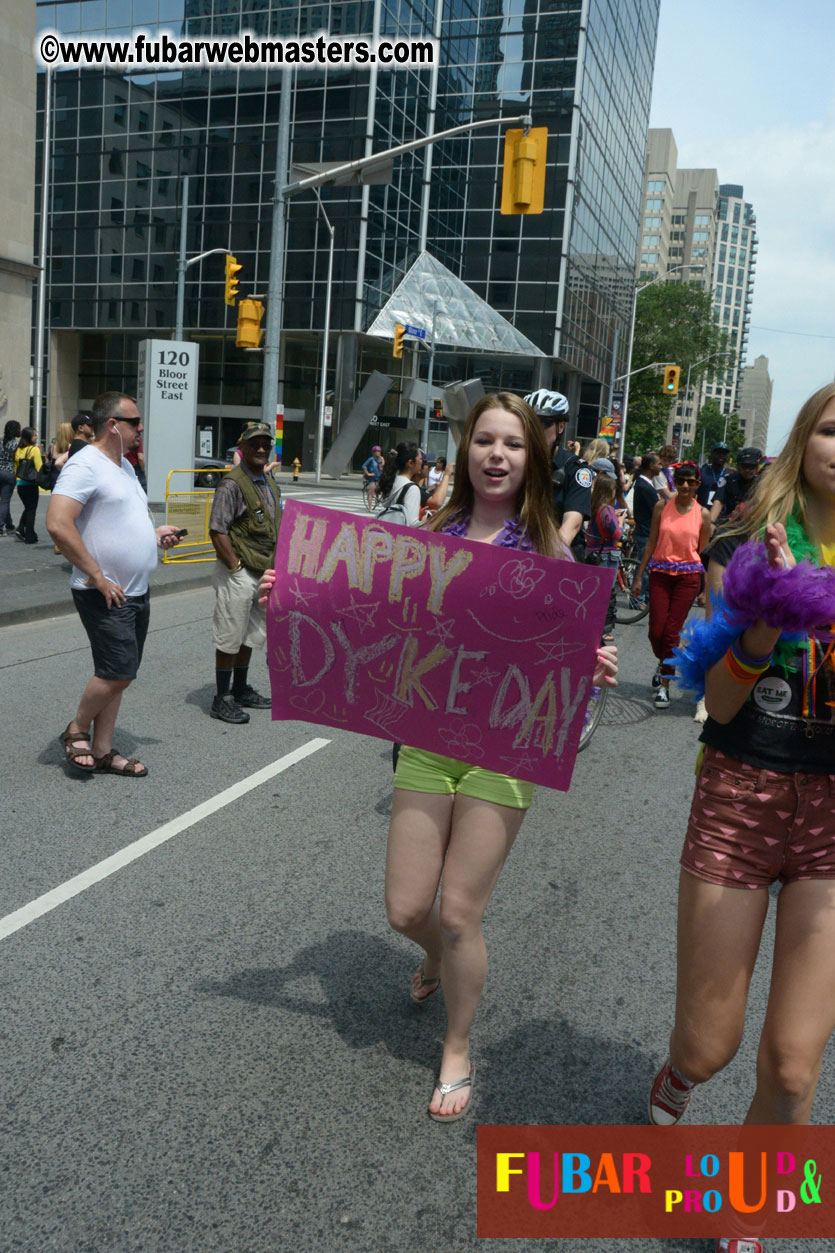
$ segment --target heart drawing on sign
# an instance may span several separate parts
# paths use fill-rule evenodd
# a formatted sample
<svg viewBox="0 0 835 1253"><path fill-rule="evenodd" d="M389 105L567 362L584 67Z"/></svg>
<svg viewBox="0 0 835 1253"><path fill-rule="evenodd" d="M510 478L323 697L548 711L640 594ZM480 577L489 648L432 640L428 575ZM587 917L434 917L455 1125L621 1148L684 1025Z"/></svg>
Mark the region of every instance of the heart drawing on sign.
<svg viewBox="0 0 835 1253"><path fill-rule="evenodd" d="M560 594L577 607L579 617L585 618L586 604L596 590L596 580L589 578L578 580L571 578L562 578L559 587Z"/></svg>
<svg viewBox="0 0 835 1253"><path fill-rule="evenodd" d="M314 691L306 695L296 695L290 698L290 704L293 708L311 716L314 716L322 710L325 702L325 693L322 690Z"/></svg>

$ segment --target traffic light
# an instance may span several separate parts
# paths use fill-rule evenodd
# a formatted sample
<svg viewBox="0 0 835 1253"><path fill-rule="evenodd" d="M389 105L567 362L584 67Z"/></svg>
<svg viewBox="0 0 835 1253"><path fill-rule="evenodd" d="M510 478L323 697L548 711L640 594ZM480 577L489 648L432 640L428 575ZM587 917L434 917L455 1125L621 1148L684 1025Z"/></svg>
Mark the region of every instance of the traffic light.
<svg viewBox="0 0 835 1253"><path fill-rule="evenodd" d="M665 394L672 396L678 394L681 371L680 367L676 365L666 365L664 372L663 390Z"/></svg>
<svg viewBox="0 0 835 1253"><path fill-rule="evenodd" d="M230 306L234 306L236 302L239 282L238 275L238 271L242 270L242 265L238 263L236 258L230 254L227 254L225 260L225 303Z"/></svg>
<svg viewBox="0 0 835 1253"><path fill-rule="evenodd" d="M261 323L264 312L264 306L262 302L251 299L242 299L238 307L236 346L245 348L256 349L260 347L262 338Z"/></svg>
<svg viewBox="0 0 835 1253"><path fill-rule="evenodd" d="M527 133L519 129L509 129L505 134L504 163L501 204L501 215L526 214L538 214L543 212L548 130L544 127L530 129Z"/></svg>
<svg viewBox="0 0 835 1253"><path fill-rule="evenodd" d="M402 358L403 354L403 344L405 333L405 326L396 322L394 332L394 336L392 354L394 358Z"/></svg>

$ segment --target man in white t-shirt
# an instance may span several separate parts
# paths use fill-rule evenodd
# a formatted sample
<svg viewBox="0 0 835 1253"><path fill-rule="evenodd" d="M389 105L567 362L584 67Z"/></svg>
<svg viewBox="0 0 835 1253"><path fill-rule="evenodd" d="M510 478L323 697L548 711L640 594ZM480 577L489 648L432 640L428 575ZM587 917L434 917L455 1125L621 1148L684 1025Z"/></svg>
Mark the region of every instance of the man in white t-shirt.
<svg viewBox="0 0 835 1253"><path fill-rule="evenodd" d="M95 400L92 411L93 441L67 461L51 496L45 524L57 548L73 565L70 584L74 601L91 644L95 671L83 694L76 714L61 737L67 761L77 769L139 777L148 771L138 760L125 757L113 749L112 738L123 692L137 675L149 621L148 577L157 564L157 547L169 548L179 542L177 528L167 525L154 528L145 495L125 454L137 446L143 427L134 399L120 392L105 392Z"/></svg>

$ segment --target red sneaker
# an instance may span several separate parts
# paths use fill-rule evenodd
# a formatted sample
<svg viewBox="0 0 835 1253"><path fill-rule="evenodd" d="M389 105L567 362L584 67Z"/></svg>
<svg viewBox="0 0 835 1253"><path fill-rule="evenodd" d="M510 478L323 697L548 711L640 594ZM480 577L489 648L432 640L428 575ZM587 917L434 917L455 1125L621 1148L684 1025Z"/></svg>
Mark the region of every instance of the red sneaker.
<svg viewBox="0 0 835 1253"><path fill-rule="evenodd" d="M742 1238L723 1238L717 1241L715 1253L764 1253L763 1246L758 1239Z"/></svg>
<svg viewBox="0 0 835 1253"><path fill-rule="evenodd" d="M693 1087L684 1085L675 1073L669 1058L654 1078L649 1098L649 1121L656 1125L675 1125L680 1121L686 1111L692 1095ZM739 1253L747 1253L741 1249Z"/></svg>

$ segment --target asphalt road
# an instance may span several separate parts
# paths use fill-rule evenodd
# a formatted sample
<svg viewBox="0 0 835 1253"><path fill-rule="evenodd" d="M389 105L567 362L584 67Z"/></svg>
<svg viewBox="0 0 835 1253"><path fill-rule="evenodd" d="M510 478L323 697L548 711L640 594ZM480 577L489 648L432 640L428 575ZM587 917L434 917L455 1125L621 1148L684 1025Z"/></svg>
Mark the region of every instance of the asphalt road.
<svg viewBox="0 0 835 1253"><path fill-rule="evenodd" d="M421 1009L407 997L416 951L386 926L382 898L384 848L391 794L390 749L384 742L300 723L275 723L255 711L248 727L227 726L206 716L213 691L209 590L157 598L141 677L125 698L116 743L149 765L147 780L68 774L58 740L91 669L86 639L74 615L1 629L0 691L6 732L0 920L174 821L306 745L315 751L204 815L191 815L171 837L0 940L2 968L0 1175L0 1250L62 1253L270 1253L294 1250L475 1250L476 1123L642 1123L649 1081L664 1054L673 1008L676 865L692 787L697 728L683 699L657 715L650 705L651 657L643 624L618 630L623 681L590 748L580 757L569 794L540 789L489 908L485 929L492 967L474 1032L475 1116L442 1128L426 1117L444 1023L440 996ZM690 1122L738 1122L750 1100L772 932L770 923L752 987L747 1035L733 1065L696 1095ZM835 1067L829 1051L815 1111L816 1122L835 1122ZM625 1246L654 1253L713 1253L712 1241L656 1240ZM566 1253L623 1250L625 1241L562 1241ZM768 1253L797 1253L807 1245L778 1239ZM515 1250L535 1242L495 1241L494 1247Z"/></svg>

